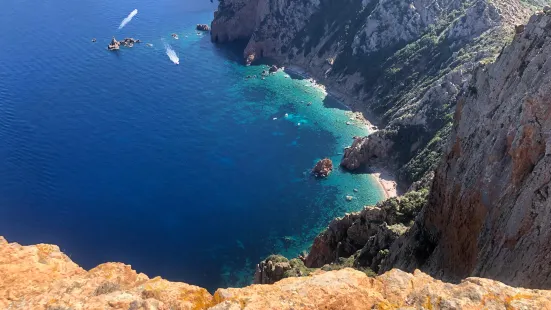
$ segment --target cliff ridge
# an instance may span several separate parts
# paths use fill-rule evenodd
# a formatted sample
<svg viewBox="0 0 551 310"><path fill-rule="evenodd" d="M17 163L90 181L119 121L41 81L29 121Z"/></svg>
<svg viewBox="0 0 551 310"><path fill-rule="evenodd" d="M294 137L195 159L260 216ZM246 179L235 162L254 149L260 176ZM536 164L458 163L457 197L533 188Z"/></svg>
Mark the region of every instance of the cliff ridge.
<svg viewBox="0 0 551 310"><path fill-rule="evenodd" d="M0 236L0 309L32 309L65 310L97 309L166 310L209 309L213 310L266 309L392 309L404 308L461 309L483 308L487 309L520 308L551 308L551 292L513 288L492 280L470 278L457 285L443 283L417 271L412 274L397 270L393 270L375 278L370 278L361 272L351 269L327 272L321 271L308 277L288 278L271 285L254 285L243 288L218 289L213 296L204 289L188 284L168 281L158 277L152 278L132 270L130 266L119 263L102 264L88 271L82 269L61 252L57 246L44 244L25 246L8 242Z"/></svg>

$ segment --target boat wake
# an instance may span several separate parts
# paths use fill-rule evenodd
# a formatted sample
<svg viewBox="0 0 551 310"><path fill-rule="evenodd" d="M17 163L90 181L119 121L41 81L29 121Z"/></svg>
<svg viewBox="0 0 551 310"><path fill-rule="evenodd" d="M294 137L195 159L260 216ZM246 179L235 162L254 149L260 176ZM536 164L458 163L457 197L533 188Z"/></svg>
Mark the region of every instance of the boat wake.
<svg viewBox="0 0 551 310"><path fill-rule="evenodd" d="M169 58L173 63L178 65L179 63L179 58L175 51L172 48L169 44L165 43L164 45L166 50L166 53Z"/></svg>
<svg viewBox="0 0 551 310"><path fill-rule="evenodd" d="M120 30L121 29L125 26L132 20L134 16L138 14L138 10L136 9L134 9L121 23L118 29Z"/></svg>

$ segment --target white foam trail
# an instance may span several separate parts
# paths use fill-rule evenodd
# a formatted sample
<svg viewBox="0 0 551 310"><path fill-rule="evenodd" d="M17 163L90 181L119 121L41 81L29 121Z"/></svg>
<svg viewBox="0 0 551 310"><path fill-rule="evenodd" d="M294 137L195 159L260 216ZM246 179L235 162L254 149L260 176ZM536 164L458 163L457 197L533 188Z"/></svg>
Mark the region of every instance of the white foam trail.
<svg viewBox="0 0 551 310"><path fill-rule="evenodd" d="M134 16L138 14L138 10L136 9L134 9L121 23L119 27L119 30L123 28L125 26L132 20Z"/></svg>
<svg viewBox="0 0 551 310"><path fill-rule="evenodd" d="M166 53L169 58L173 63L178 64L179 64L179 58L175 51L172 48L169 44L165 43L164 46L165 44Z"/></svg>

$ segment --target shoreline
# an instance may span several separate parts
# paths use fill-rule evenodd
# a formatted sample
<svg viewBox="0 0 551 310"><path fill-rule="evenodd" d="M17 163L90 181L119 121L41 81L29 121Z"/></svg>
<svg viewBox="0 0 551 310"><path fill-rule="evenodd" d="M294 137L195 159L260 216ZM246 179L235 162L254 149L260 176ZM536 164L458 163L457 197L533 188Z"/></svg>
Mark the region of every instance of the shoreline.
<svg viewBox="0 0 551 310"><path fill-rule="evenodd" d="M327 86L319 83L304 69L295 65L290 65L292 66L283 67L283 72L294 74L306 79L312 79L316 86L322 89L329 96L331 96L349 109L350 109L350 115L351 119L358 121L366 126L369 131L369 134L376 132L379 128L366 118L366 114L373 115L367 111L358 110L358 109L347 103L355 101L350 97ZM382 167L376 166L376 172L369 173L374 178L384 194L384 200L398 196L397 191L397 184L395 176L387 169Z"/></svg>
<svg viewBox="0 0 551 310"><path fill-rule="evenodd" d="M397 183L398 182L394 181L394 176L390 173L384 169L380 169L379 168L380 172L372 173L371 175L375 177L380 186L383 190L385 196L385 200L393 197L397 197Z"/></svg>

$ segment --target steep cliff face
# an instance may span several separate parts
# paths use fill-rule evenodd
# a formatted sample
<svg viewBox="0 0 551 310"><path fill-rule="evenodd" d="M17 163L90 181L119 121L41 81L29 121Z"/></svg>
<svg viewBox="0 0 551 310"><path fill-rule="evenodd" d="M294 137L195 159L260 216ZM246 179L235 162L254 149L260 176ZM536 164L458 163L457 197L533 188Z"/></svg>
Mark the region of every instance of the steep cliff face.
<svg viewBox="0 0 551 310"><path fill-rule="evenodd" d="M359 161L350 169L367 163L381 155L400 169L399 178L407 185L420 179L427 171L434 169L449 131L453 111L459 94L468 84L474 69L481 63L491 62L513 35L515 24L526 22L535 2L514 0L499 1L417 0L410 2L389 0L223 0L214 20L211 34L214 41L225 42L238 37L247 39L248 43L243 56L250 62L263 57L272 57L281 63L301 66L324 84L345 94L348 104L359 110L368 110L378 115L382 125L376 141L367 140L361 155L353 155ZM368 150L378 150L379 154L373 154Z"/></svg>
<svg viewBox="0 0 551 310"><path fill-rule="evenodd" d="M465 95L459 102L455 114L455 122L448 147L436 172L428 203L412 229L392 246L385 268L397 267L409 270L420 268L445 279L457 279L469 276L489 277L514 285L544 288L551 288L551 177L551 60L551 15L540 13L531 18L524 30L520 29L510 46L505 47L496 62L477 70Z"/></svg>
<svg viewBox="0 0 551 310"><path fill-rule="evenodd" d="M132 270L130 266L119 263L105 263L87 272L76 265L56 246L43 244L25 247L15 243L9 243L0 236L0 309L19 309L72 310L91 309L157 310L191 310L210 309L214 310L321 309L333 310L350 309L394 309L398 308L457 309L551 309L551 292L513 288L498 282L479 278L470 278L457 285L443 283L417 271L413 274L394 270L376 278L369 278L364 273L350 269L328 272L321 271L309 277L288 278L271 285L254 285L243 288L218 289L213 296L204 289L183 283L171 282L158 277L151 279Z"/></svg>

